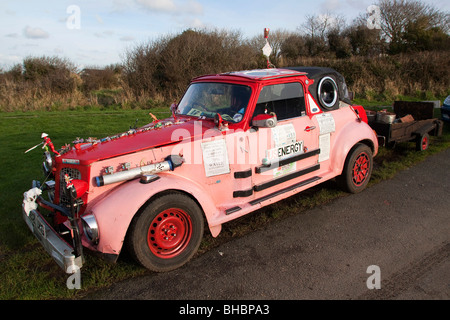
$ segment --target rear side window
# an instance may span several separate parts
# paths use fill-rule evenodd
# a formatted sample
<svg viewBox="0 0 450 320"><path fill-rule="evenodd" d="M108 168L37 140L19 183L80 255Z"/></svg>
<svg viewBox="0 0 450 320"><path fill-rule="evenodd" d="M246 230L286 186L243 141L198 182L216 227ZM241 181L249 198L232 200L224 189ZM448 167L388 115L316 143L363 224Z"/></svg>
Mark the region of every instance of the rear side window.
<svg viewBox="0 0 450 320"><path fill-rule="evenodd" d="M303 86L297 82L271 85L263 87L260 93L255 109L254 116L264 113L269 113L274 112L279 120L287 119L302 116L306 114L304 95Z"/></svg>

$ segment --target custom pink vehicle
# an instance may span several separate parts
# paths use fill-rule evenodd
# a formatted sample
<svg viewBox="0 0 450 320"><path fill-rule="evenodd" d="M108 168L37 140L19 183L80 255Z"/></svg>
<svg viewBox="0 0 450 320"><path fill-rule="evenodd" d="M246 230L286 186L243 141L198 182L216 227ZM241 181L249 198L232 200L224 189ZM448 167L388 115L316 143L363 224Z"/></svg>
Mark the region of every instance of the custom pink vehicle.
<svg viewBox="0 0 450 320"><path fill-rule="evenodd" d="M156 120L140 128L98 140L78 141L55 152L46 151L43 166L46 175L53 178L44 183L34 181L31 189L24 193L23 216L29 227L55 261L68 273L82 266L84 249L99 253L107 260L116 261L124 247L145 267L158 272L172 270L188 262L198 249L206 226L214 237L218 236L224 223L334 178L347 190L354 193L362 191L369 181L378 144L376 135L367 123L364 107L351 105L344 78L332 68L296 68L254 70L203 76L193 79L179 103L173 106L173 116L163 120ZM43 218L44 209L52 219ZM46 143L52 142L45 133Z"/></svg>

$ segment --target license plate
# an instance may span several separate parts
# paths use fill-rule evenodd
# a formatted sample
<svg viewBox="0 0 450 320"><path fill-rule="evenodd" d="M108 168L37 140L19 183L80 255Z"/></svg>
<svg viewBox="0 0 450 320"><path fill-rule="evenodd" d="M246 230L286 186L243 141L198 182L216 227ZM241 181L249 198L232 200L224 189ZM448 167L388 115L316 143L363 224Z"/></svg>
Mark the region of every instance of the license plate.
<svg viewBox="0 0 450 320"><path fill-rule="evenodd" d="M33 227L33 231L39 238L46 239L46 222L42 221L42 219L36 212L32 211L31 213L30 211L30 219L32 223Z"/></svg>

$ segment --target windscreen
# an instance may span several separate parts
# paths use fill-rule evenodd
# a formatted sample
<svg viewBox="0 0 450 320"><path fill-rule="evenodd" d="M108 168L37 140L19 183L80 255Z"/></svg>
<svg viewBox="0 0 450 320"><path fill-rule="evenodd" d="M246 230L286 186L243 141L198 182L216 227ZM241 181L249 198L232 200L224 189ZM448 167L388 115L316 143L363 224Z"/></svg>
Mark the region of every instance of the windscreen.
<svg viewBox="0 0 450 320"><path fill-rule="evenodd" d="M224 120L235 123L239 122L243 119L251 94L251 88L247 86L225 83L194 83L189 87L178 106L178 110L179 114L200 117L213 118L218 112Z"/></svg>

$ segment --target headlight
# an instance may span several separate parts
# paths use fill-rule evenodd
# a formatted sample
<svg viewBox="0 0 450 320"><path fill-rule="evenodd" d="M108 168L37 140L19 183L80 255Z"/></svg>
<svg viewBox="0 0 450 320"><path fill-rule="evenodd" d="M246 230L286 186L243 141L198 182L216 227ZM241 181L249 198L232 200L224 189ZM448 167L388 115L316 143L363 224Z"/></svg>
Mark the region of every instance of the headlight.
<svg viewBox="0 0 450 320"><path fill-rule="evenodd" d="M45 178L46 177L48 177L52 171L53 165L53 160L49 152L46 151L44 154L43 169Z"/></svg>
<svg viewBox="0 0 450 320"><path fill-rule="evenodd" d="M450 96L446 96L448 97L444 100L444 104L448 106L449 104L450 106Z"/></svg>
<svg viewBox="0 0 450 320"><path fill-rule="evenodd" d="M85 235L89 240L95 244L97 244L99 239L99 232L97 223L94 214L90 214L85 216L81 217L83 226L83 230Z"/></svg>

